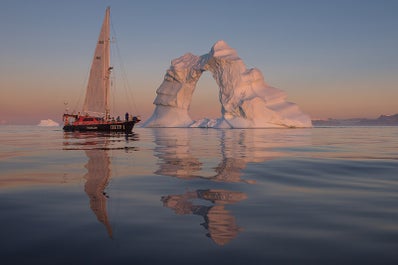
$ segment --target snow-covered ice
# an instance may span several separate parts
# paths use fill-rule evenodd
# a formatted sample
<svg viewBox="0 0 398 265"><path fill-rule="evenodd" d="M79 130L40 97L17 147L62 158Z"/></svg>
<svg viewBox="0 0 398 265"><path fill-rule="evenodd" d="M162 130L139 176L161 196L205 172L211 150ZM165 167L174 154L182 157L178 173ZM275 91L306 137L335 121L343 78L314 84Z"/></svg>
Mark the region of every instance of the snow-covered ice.
<svg viewBox="0 0 398 265"><path fill-rule="evenodd" d="M46 119L48 120L41 120L39 124L38 125L38 126L49 127L59 126L59 123L56 122L50 119Z"/></svg>
<svg viewBox="0 0 398 265"><path fill-rule="evenodd" d="M163 82L156 91L157 95L154 101L156 106L152 115L142 126L147 127L202 127L225 128L258 128L281 127L312 127L311 118L302 112L296 104L286 101L286 94L281 90L267 85L260 70L255 68L247 69L244 63L235 50L222 40L215 43L209 53L199 56L188 53L171 61L170 67L166 72ZM192 120L188 112L192 98L197 82L204 71L210 71L219 87L219 97L221 105L221 117L217 119L204 119L197 121Z"/></svg>

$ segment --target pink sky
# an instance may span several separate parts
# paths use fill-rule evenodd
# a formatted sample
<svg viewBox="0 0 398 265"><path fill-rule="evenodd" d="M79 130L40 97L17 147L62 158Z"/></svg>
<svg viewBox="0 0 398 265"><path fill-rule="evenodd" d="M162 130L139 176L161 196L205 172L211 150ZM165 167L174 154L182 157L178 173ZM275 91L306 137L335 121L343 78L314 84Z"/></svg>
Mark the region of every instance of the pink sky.
<svg viewBox="0 0 398 265"><path fill-rule="evenodd" d="M136 103L125 102L123 80L117 79L117 86L122 95L114 100L118 103L118 113L122 114L127 111L141 115L144 120L150 117L154 108L152 104L170 61L188 52L198 55L206 54L217 40L223 39L236 51L249 68L256 67L262 72L267 83L286 92L290 101L295 103L312 118L349 118L364 117L375 118L382 114L398 114L398 49L398 1L293 1L288 5L276 0L271 6L267 1L229 2L227 6L220 1L195 1L182 5L174 1L161 1L155 6L148 2L112 1L94 6L86 1L75 3L52 1L28 2L10 1L0 9L0 33L3 37L0 52L0 124L37 124L43 119L52 119L60 123L66 100L73 109L80 98L79 112L83 99L89 66L106 6L112 4L111 19L116 32L125 70ZM220 116L220 104L218 100L218 87L210 75L205 73L199 81L191 106L191 114L194 119L206 117L214 118ZM172 17L165 9L178 13Z"/></svg>
<svg viewBox="0 0 398 265"><path fill-rule="evenodd" d="M393 90L394 84L389 84L386 79L381 85L391 87L390 93L380 93L374 86L356 81L344 84L337 83L333 84L297 84L303 87L294 87L289 90L282 87L274 86L283 89L288 95L288 100L294 102L313 119L324 118L344 118L367 117L372 118L377 117L381 114L393 114L398 113L396 100L398 96L396 90ZM25 80L31 80L29 76L20 75L20 79L8 84L2 83L0 106L0 120L2 124L37 124L43 119L50 119L61 122L65 101L70 101L69 106L72 110L81 96L80 105L83 100L84 88L76 82L62 82L56 79L39 79L30 83ZM200 79L192 100L190 113L193 119L197 119L206 117L213 118L220 117L220 104L218 100L218 86L209 74L204 76ZM123 96L113 99L119 104L116 110L120 116L126 111L140 115L145 119L149 118L154 108L152 103L156 96L156 90L162 80L164 73L160 73L156 81L150 81L143 87L135 89L133 84L134 102L127 102ZM69 94L67 87L74 87ZM76 86L82 87L78 90Z"/></svg>

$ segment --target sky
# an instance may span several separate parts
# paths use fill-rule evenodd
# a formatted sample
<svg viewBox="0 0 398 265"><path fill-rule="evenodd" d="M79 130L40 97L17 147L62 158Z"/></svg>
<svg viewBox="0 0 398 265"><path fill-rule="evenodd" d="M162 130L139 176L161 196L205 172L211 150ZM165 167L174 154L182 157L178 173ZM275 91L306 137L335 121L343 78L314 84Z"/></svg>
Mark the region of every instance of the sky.
<svg viewBox="0 0 398 265"><path fill-rule="evenodd" d="M398 1L392 0L312 0L281 0L277 1L257 0L210 0L192 1L184 0L152 1L106 0L64 1L42 0L29 1L15 0L2 0L0 12L0 124L37 124L43 119L52 119L61 123L66 101L70 110L81 110L89 69L106 7L111 6L112 31L117 44L113 55L120 58L114 67L121 73L114 78L115 95L113 99L115 111L140 115L144 120L150 117L154 109L153 100L172 59L178 58L188 52L198 55L207 54L216 41L223 40L236 50L248 68L257 68L263 73L266 83L287 92L288 101L294 102L313 119L366 117L375 118L382 114L397 114L398 108ZM210 73L205 72L199 81L192 99L190 113L194 119L206 117L214 118L219 117L221 108L218 98L218 88Z"/></svg>

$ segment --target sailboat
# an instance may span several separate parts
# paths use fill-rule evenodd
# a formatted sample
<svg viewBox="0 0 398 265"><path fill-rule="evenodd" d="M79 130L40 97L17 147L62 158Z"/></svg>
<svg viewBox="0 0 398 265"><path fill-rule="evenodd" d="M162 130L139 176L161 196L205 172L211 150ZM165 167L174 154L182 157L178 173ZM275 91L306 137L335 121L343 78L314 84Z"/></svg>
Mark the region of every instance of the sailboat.
<svg viewBox="0 0 398 265"><path fill-rule="evenodd" d="M140 121L139 117L135 116L131 116L126 112L124 119L111 117L110 110L110 88L111 82L110 78L113 67L110 64L110 7L107 7L105 15L99 36L91 66L89 78L86 91L85 99L82 112L77 114L74 113L70 114L67 109L63 115L63 120L64 124L63 131L87 131L110 132L120 132L131 133L134 125Z"/></svg>

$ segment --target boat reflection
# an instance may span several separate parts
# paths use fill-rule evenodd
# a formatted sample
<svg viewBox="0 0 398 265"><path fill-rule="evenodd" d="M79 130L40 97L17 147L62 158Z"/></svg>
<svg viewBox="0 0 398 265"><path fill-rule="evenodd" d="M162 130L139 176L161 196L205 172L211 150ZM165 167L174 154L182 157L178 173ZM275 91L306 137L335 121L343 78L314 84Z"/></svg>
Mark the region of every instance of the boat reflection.
<svg viewBox="0 0 398 265"><path fill-rule="evenodd" d="M225 245L235 238L243 229L237 224L235 214L227 208L232 204L238 204L249 197L243 191L245 184L254 184L255 180L245 179L244 170L248 163L258 163L286 155L285 149L307 144L309 131L288 130L208 130L161 128L156 129L145 129L146 137L151 137L151 132L155 146L151 149L143 149L139 156L135 157L138 165L135 172L142 174L149 175L153 172L158 175L174 177L187 180L201 179L206 181L206 187L198 188L194 187L188 192L184 191L162 196L160 199L164 206L172 210L178 215L186 215L190 214L202 216L203 220L202 226L207 230L206 235L218 245ZM112 176L111 165L112 150L134 151L139 149L129 142L140 141L137 134L126 137L121 136L80 133L65 133L64 140L64 150L83 150L87 158L84 189L89 199L89 204L98 221L104 225L108 234L112 239L113 233L107 210L107 204L109 200L106 190ZM131 174L131 165L127 164L118 171L126 175ZM145 150L150 150L158 160L155 168L151 167L152 159ZM234 191L226 189L221 183L234 183ZM292 154L291 148L288 153Z"/></svg>
<svg viewBox="0 0 398 265"><path fill-rule="evenodd" d="M85 150L86 155L89 159L85 166L88 172L84 177L86 181L84 189L89 198L90 202L90 207L93 212L96 216L98 221L105 225L107 231L110 238L112 238L112 229L109 220L107 212L107 201L108 197L105 190L108 185L110 178L111 174L110 165L110 159L108 155L106 150Z"/></svg>
<svg viewBox="0 0 398 265"><path fill-rule="evenodd" d="M161 198L164 206L174 210L175 213L179 215L193 214L202 216L205 222L201 224L208 232L207 236L211 238L216 243L219 245L223 245L227 243L235 237L241 229L236 223L235 218L225 207L225 205L238 202L247 198L246 194L240 192L224 190L212 190L198 190L178 195L168 195ZM203 204L194 204L193 200L197 201L199 199L204 200ZM206 201L213 204L209 206L205 205Z"/></svg>
<svg viewBox="0 0 398 265"><path fill-rule="evenodd" d="M85 181L84 190L88 197L91 210L95 215L98 221L104 225L107 231L108 236L112 238L113 234L107 211L107 202L109 197L105 191L109 183L111 176L111 160L108 152L111 150L128 149L123 143L121 147L115 145L110 148L110 142L127 142L131 140L136 141L139 139L137 134L126 135L122 134L106 134L92 133L64 132L64 150L83 150L88 158L88 162L84 165L88 172L84 176ZM123 137L121 141L120 137Z"/></svg>

